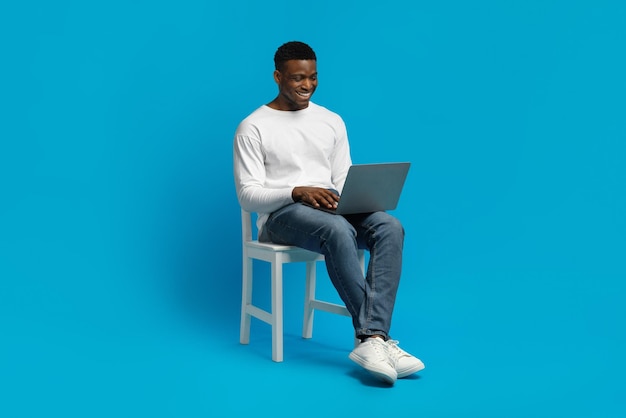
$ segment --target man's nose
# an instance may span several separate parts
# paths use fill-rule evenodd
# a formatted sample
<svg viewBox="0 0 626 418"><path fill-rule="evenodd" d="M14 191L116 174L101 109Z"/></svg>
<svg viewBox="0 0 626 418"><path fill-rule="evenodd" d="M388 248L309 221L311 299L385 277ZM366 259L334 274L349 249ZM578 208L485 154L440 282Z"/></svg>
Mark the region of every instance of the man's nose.
<svg viewBox="0 0 626 418"><path fill-rule="evenodd" d="M302 81L302 84L303 88L307 89L307 90L311 89L312 85L312 81L308 79L306 79Z"/></svg>

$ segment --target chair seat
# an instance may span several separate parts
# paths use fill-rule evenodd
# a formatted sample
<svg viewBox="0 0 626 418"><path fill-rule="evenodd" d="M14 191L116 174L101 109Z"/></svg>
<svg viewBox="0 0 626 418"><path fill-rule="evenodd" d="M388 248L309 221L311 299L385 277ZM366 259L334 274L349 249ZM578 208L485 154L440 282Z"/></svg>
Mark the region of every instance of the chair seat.
<svg viewBox="0 0 626 418"><path fill-rule="evenodd" d="M264 249L271 251L282 252L305 252L318 255L318 256L323 257L322 255L305 249L293 246L270 243L259 242L258 240L253 240L251 241L245 242L245 246L253 248Z"/></svg>

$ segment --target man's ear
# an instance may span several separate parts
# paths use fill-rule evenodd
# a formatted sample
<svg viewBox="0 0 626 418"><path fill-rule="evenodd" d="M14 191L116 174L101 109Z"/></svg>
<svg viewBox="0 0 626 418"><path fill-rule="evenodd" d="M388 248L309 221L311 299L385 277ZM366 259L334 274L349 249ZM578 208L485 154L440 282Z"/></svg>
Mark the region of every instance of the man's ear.
<svg viewBox="0 0 626 418"><path fill-rule="evenodd" d="M273 74L275 82L278 84L280 84L280 80L282 75L281 74L278 70L275 70Z"/></svg>

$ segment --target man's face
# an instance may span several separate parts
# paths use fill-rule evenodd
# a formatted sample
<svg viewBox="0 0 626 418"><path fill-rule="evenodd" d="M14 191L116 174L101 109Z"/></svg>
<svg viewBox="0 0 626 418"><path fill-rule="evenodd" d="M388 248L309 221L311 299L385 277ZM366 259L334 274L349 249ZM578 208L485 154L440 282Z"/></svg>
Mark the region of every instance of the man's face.
<svg viewBox="0 0 626 418"><path fill-rule="evenodd" d="M274 71L274 77L279 89L279 94L278 98L280 106L285 110L300 110L308 107L309 102L318 84L316 64L316 60L290 60L285 62L282 69Z"/></svg>

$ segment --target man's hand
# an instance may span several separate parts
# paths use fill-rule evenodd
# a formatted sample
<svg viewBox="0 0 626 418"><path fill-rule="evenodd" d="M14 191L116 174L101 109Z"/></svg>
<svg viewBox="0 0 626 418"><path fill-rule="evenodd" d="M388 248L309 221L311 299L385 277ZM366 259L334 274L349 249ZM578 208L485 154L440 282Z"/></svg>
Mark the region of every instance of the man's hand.
<svg viewBox="0 0 626 418"><path fill-rule="evenodd" d="M330 209L336 208L340 197L331 191L324 188L314 187L295 187L292 192L292 199L296 202L301 201L312 205L316 207L324 206Z"/></svg>

